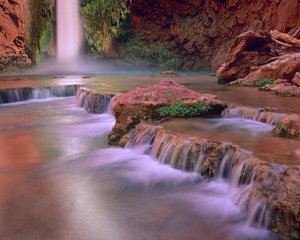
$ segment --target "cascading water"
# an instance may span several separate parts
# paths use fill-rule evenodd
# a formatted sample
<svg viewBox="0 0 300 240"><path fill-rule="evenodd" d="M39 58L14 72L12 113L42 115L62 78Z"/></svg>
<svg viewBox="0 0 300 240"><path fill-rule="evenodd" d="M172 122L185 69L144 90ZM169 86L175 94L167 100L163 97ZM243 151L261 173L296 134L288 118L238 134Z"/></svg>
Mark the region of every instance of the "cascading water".
<svg viewBox="0 0 300 240"><path fill-rule="evenodd" d="M229 118L238 118L247 119L264 123L271 125L278 125L286 115L286 114L272 112L262 109L258 109L242 107L234 107L232 108L228 108L224 113L224 117Z"/></svg>
<svg viewBox="0 0 300 240"><path fill-rule="evenodd" d="M128 148L141 148L146 145L145 153L150 153L153 159L163 164L168 164L175 168L198 173L203 176L219 176L219 178L227 180L230 184L230 193L233 197L238 205L243 208L248 212L248 217L249 225L261 228L269 227L269 217L267 214L267 203L268 199L265 197L255 196L255 191L251 191L255 183L255 179L257 168L262 162L253 157L252 153L229 143L221 143L204 139L199 142L194 138L182 139L175 135L166 133L160 126L150 126L141 131L134 133L131 137L126 146ZM254 192L254 195L249 195Z"/></svg>
<svg viewBox="0 0 300 240"><path fill-rule="evenodd" d="M72 65L80 60L80 54L81 50L82 38L81 22L79 8L79 0L57 0L57 60L59 64L65 64L69 66Z"/></svg>
<svg viewBox="0 0 300 240"><path fill-rule="evenodd" d="M65 85L63 86L58 86L40 87L42 86L34 87L15 88L13 89L0 89L0 104L5 104L10 103L30 100L35 99L43 99L61 97L68 97L75 96L77 91L83 85Z"/></svg>

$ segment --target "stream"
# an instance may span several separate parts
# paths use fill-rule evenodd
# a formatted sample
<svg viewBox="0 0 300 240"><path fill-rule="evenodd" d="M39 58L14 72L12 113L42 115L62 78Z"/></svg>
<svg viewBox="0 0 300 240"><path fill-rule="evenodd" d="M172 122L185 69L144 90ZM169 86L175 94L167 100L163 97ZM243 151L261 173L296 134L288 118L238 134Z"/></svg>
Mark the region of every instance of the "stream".
<svg viewBox="0 0 300 240"><path fill-rule="evenodd" d="M210 179L202 178L199 174L175 169L167 165L161 164L145 151L147 144L134 148L118 148L107 145L107 137L115 122L113 114L90 114L75 105L75 97L65 96L46 99L39 98L28 101L0 104L0 222L0 239L15 240L39 239L110 240L237 240L268 240L277 239L276 235L259 225L254 226L243 209L236 204L230 182L220 176ZM270 136L273 126L251 120L226 117L218 120L208 119L176 120L166 123L166 128L175 129L189 135L189 131L202 137L240 143L243 148L256 152L266 158L272 157L270 142L279 146L274 155L287 154L286 146L277 138ZM100 76L74 79L71 84L98 84L98 88L103 88L107 91L115 88L121 92L127 91L139 84L143 86L159 81L161 77L145 76L132 76L132 82L127 75L121 83L122 77ZM52 78L32 80L26 77L16 82L14 77L1 78L2 88L38 86L47 86ZM233 104L237 104L235 94L229 95L229 91L238 92L207 82L204 88L209 93L216 93ZM203 81L203 76L189 76L178 79L192 89L199 90ZM297 108L298 99L288 109L284 107L288 100L284 99L271 102L284 113L292 111ZM266 107L265 98L281 99L276 96L256 92ZM292 140L288 146L299 149L299 142ZM245 99L240 105L254 107L257 101L249 105ZM153 82L147 83L147 78L154 78ZM61 84L68 79L60 78ZM118 77L120 84L116 84Z"/></svg>

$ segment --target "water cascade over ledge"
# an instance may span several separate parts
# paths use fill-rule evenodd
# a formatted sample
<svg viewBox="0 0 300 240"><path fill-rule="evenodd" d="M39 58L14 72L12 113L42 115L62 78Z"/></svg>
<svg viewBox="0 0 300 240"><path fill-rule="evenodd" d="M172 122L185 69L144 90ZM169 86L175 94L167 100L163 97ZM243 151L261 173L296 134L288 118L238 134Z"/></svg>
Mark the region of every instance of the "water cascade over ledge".
<svg viewBox="0 0 300 240"><path fill-rule="evenodd" d="M59 97L68 97L75 96L77 91L83 85L65 85L63 86L58 86L40 87L42 86L32 87L17 88L9 89L0 89L0 104L5 104L10 103L30 100L35 99L43 99Z"/></svg>
<svg viewBox="0 0 300 240"><path fill-rule="evenodd" d="M299 177L295 168L285 166L279 167L256 158L252 152L241 149L239 146L233 144L203 139L201 140L194 138L181 138L174 134L166 132L161 126L153 126L140 124L132 131L126 146L128 148L140 149L146 154L150 154L153 159L161 163L170 165L174 168L186 171L199 173L203 178L211 177L230 182L230 194L238 205L246 211L249 225L258 228L282 227L284 231L288 231L297 227L297 211L289 206L297 205L297 194L293 193L292 188L299 181ZM287 188L286 182L296 182ZM286 201L286 198L290 198L290 202ZM277 223L274 219L279 219ZM278 224L283 224L280 226L275 226Z"/></svg>

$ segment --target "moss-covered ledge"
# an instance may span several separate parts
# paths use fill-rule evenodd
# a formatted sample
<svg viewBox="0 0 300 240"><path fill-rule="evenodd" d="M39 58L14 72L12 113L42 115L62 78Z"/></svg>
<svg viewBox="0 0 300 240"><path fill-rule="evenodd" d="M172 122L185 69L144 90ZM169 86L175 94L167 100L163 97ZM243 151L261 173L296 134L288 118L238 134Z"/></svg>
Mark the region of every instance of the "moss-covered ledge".
<svg viewBox="0 0 300 240"><path fill-rule="evenodd" d="M172 80L163 80L158 84L156 84L147 88L137 88L127 93L117 97L113 105L113 112L116 119L116 123L109 137L109 143L115 145L119 145L122 138L127 136L130 130L143 120L157 120L169 117L200 117L215 116L220 117L223 110L227 107L225 103L217 99L215 95L206 94L202 94L188 89L184 86L179 84Z"/></svg>

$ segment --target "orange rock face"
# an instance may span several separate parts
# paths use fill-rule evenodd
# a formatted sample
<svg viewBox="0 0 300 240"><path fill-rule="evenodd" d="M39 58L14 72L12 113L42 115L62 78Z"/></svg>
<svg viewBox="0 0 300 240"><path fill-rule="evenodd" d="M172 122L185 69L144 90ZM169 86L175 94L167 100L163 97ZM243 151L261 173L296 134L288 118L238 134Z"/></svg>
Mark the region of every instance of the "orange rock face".
<svg viewBox="0 0 300 240"><path fill-rule="evenodd" d="M177 102L183 102L189 105L191 105L199 101L211 106L212 108L208 114L220 115L223 110L224 110L225 106L220 100L216 99L216 95L202 94L188 89L184 86L177 83L171 80L163 80L158 84L145 88L137 88L117 98L113 105L113 112L116 119L116 123L110 136L110 143L114 144L118 144L120 139L139 123L143 120L159 119L160 118L158 109L163 106L167 106Z"/></svg>
<svg viewBox="0 0 300 240"><path fill-rule="evenodd" d="M181 60L181 66L185 69L197 70L202 69L216 70L223 62L233 40L240 34L249 30L255 31L276 29L282 32L289 32L291 29L298 37L300 33L292 29L300 25L300 2L296 0L268 1L248 1L244 0L240 1L236 0L225 1L217 0L207 1L191 0L177 1L163 0L159 1L151 0L134 0L131 5L130 11L132 22L132 28L140 37L146 41L156 41L169 42L174 47L174 51L180 56L184 56Z"/></svg>
<svg viewBox="0 0 300 240"><path fill-rule="evenodd" d="M0 72L1 70L1 66L10 64L21 65L30 65L31 61L26 52L25 42L26 40L27 22L26 9L28 6L28 1L18 0L0 0L0 57Z"/></svg>

